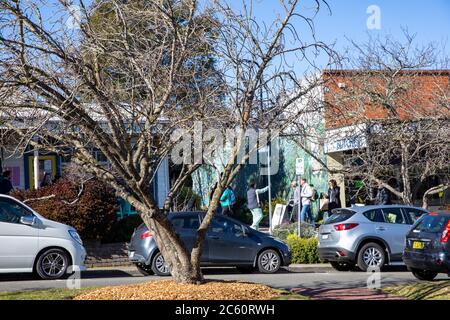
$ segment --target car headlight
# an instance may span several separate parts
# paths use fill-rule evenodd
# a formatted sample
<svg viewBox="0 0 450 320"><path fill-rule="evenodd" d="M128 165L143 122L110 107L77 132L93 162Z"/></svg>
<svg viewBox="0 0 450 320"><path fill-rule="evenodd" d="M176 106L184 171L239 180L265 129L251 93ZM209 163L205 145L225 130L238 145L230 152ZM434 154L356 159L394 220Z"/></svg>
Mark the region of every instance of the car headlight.
<svg viewBox="0 0 450 320"><path fill-rule="evenodd" d="M68 231L70 235L72 238L73 239L81 245L83 245L83 243L78 233L76 233L78 232L74 230L70 230Z"/></svg>

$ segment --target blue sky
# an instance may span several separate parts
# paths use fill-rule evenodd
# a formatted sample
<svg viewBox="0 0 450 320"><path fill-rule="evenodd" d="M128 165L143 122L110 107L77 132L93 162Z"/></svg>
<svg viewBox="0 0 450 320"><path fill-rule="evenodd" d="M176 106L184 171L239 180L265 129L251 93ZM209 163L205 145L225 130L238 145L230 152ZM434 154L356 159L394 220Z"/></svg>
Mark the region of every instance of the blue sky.
<svg viewBox="0 0 450 320"><path fill-rule="evenodd" d="M423 42L431 41L448 42L450 37L450 1L446 0L329 0L331 13L323 8L315 19L317 34L321 40L331 42L336 40L339 47L346 44L345 36L359 42L368 40L368 33L384 35L389 34L400 37L402 33L401 28L406 26L411 33L417 33L417 40ZM279 7L277 0L254 0L254 5L262 20L269 20ZM370 5L376 5L380 8L381 18L381 30L369 30L365 24L370 15L365 12ZM302 0L301 11L306 12L312 7L312 0Z"/></svg>
<svg viewBox="0 0 450 320"><path fill-rule="evenodd" d="M349 46L348 38L358 43L365 42L372 36L380 36L389 35L402 41L402 28L407 28L410 34L416 34L416 44L424 44L430 42L435 42L446 46L446 53L450 55L450 0L327 0L330 6L331 13L324 6L314 20L317 38L328 44L336 43L335 49L340 51ZM254 14L259 20L268 23L280 12L279 0L253 0ZM380 10L381 26L380 30L367 28L366 22L370 15L366 11L370 5L377 5ZM314 0L300 0L300 12L312 17ZM305 24L296 23L295 27L297 31L303 34L305 39L309 38L310 33ZM227 0L236 9L242 6L243 0ZM48 8L45 13L52 16L52 9ZM210 0L199 0L206 3ZM86 4L92 0L85 0ZM245 0L248 4L251 0ZM75 5L78 0L74 0Z"/></svg>

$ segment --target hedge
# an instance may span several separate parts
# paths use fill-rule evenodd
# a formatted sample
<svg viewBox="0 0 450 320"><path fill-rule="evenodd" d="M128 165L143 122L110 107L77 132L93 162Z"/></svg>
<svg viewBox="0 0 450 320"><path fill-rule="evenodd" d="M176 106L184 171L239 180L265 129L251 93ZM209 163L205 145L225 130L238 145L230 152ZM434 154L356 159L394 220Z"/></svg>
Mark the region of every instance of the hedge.
<svg viewBox="0 0 450 320"><path fill-rule="evenodd" d="M291 263L296 264L311 264L320 262L318 254L318 238L299 238L297 235L291 234L287 236L286 242L290 249L292 254L292 258Z"/></svg>
<svg viewBox="0 0 450 320"><path fill-rule="evenodd" d="M274 229L273 231L273 235L278 238L284 241L286 241L287 237L292 234L297 234L298 228L298 223L296 222L294 223L277 225ZM303 222L300 225L301 231L300 229L301 237L302 238L308 238L315 237L316 234L314 228L311 224Z"/></svg>
<svg viewBox="0 0 450 320"><path fill-rule="evenodd" d="M61 178L56 182L49 186L40 188L36 190L17 190L11 195L22 201L29 200L26 204L48 219L75 227L83 240L102 240L106 237L111 237L110 232L117 219L117 198L114 190L102 182L94 179L87 181L84 185L84 190L78 199L80 184L70 179ZM51 198L30 201L30 199L38 199L51 196Z"/></svg>

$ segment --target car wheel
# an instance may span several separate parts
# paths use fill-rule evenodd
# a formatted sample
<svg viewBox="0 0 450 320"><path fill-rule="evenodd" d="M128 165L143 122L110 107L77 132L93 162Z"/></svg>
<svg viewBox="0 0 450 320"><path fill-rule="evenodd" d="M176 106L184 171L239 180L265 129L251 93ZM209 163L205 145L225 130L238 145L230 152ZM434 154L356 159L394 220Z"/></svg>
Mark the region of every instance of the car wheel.
<svg viewBox="0 0 450 320"><path fill-rule="evenodd" d="M142 275L147 276L153 275L154 273L152 269L151 265L149 265L138 263L140 264L136 264L136 266L138 270Z"/></svg>
<svg viewBox="0 0 450 320"><path fill-rule="evenodd" d="M340 271L349 271L353 269L355 265L354 263L340 262L332 261L334 262L330 262L331 265L335 270Z"/></svg>
<svg viewBox="0 0 450 320"><path fill-rule="evenodd" d="M358 255L358 261L357 259L358 266L362 271L366 271L370 268L380 268L380 269L384 266L386 259L386 254L384 249L379 244L375 243L367 243L359 250Z"/></svg>
<svg viewBox="0 0 450 320"><path fill-rule="evenodd" d="M163 256L159 251L154 257L152 261L151 268L151 269L154 273L155 274L159 276L169 276L171 275L170 270L165 263L165 260Z"/></svg>
<svg viewBox="0 0 450 320"><path fill-rule="evenodd" d="M60 249L50 249L43 252L39 257L36 263L36 271L38 275L41 279L50 280L60 279L66 275L67 269L69 265L69 258L66 252Z"/></svg>
<svg viewBox="0 0 450 320"><path fill-rule="evenodd" d="M278 271L281 265L281 260L280 256L276 251L271 249L267 249L267 250L262 251L258 258L258 270L263 273L274 273Z"/></svg>
<svg viewBox="0 0 450 320"><path fill-rule="evenodd" d="M430 281L434 280L438 273L436 272L429 271L425 270L421 270L413 269L412 272L415 277L420 280L423 280Z"/></svg>
<svg viewBox="0 0 450 320"><path fill-rule="evenodd" d="M246 274L253 273L255 270L256 269L252 266L239 266L235 268L241 273Z"/></svg>

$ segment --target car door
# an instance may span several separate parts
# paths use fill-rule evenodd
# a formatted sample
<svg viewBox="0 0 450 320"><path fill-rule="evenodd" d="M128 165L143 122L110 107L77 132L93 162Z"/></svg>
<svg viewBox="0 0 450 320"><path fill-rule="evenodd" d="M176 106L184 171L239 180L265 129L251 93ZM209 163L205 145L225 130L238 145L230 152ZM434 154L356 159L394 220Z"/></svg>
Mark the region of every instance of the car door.
<svg viewBox="0 0 450 320"><path fill-rule="evenodd" d="M253 258L254 242L245 233L242 225L224 217L214 217L207 232L207 241L208 245L209 261L214 264L236 264L253 262Z"/></svg>
<svg viewBox="0 0 450 320"><path fill-rule="evenodd" d="M196 239L197 235L197 231L200 225L199 215L195 214L189 215L181 215L181 213L179 217L176 216L171 219L171 222L175 229L178 235L179 235L189 252L191 252L195 244ZM206 261L207 257L207 248L204 247L202 251L201 261Z"/></svg>
<svg viewBox="0 0 450 320"><path fill-rule="evenodd" d="M14 269L17 271L31 271L33 263L38 251L39 233L39 229L35 226L24 225L20 222L20 218L24 216L33 216L33 213L16 201L9 198L0 198L0 270L7 271Z"/></svg>
<svg viewBox="0 0 450 320"><path fill-rule="evenodd" d="M406 236L411 226L408 220L402 211L400 207L395 207L391 208L382 208L385 224L383 222L385 238L388 242L389 246L391 250L391 255L390 257L392 261L400 261L403 250L405 246L405 242Z"/></svg>

